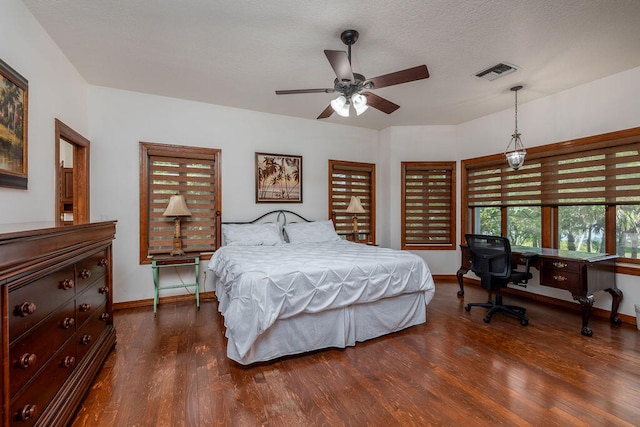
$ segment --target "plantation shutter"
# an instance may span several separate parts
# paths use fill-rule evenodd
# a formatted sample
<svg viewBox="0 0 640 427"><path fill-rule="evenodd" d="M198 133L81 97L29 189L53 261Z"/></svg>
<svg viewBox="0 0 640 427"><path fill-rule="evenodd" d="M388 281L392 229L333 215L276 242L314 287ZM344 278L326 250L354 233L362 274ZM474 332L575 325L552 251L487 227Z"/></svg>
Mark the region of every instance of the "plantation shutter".
<svg viewBox="0 0 640 427"><path fill-rule="evenodd" d="M467 179L468 203L469 207L490 206L529 205L549 205L632 204L640 203L640 141L638 137L628 137L610 141L586 144L578 150L574 147L564 149L560 148L551 153L544 152L536 153L517 172L508 168L504 159L490 163L475 163L467 166Z"/></svg>
<svg viewBox="0 0 640 427"><path fill-rule="evenodd" d="M358 197L366 213L357 214L358 231L371 235L371 241L375 241L375 164L329 160L329 209L334 218L336 230L339 234L347 234L353 231L353 215L346 212L352 195Z"/></svg>
<svg viewBox="0 0 640 427"><path fill-rule="evenodd" d="M402 162L402 247L419 246L430 246L437 245L439 250L443 247L455 247L455 162Z"/></svg>
<svg viewBox="0 0 640 427"><path fill-rule="evenodd" d="M147 157L147 213L148 217L147 228L148 246L146 255L169 254L173 248L174 227L174 218L163 216L171 195L180 194L184 196L188 208L193 215L181 218L182 247L186 253L212 252L219 246L218 215L219 197L218 156L220 150L182 147L177 151L171 148L176 146L164 146L157 144L143 143Z"/></svg>

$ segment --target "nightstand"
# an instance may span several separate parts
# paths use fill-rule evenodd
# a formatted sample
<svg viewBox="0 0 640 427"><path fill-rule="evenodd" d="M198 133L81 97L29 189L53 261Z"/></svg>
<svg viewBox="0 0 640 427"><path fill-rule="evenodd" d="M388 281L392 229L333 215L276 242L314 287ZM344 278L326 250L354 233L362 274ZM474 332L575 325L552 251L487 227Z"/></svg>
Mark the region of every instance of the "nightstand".
<svg viewBox="0 0 640 427"><path fill-rule="evenodd" d="M152 267L154 286L154 317L157 313L157 306L159 302L159 291L166 289L184 288L195 287L196 304L199 309L199 269L200 259L199 255L188 255L184 256L154 256L152 259ZM159 274L161 268L170 267L184 267L187 266L194 266L195 274L195 283L179 284L175 285L159 286Z"/></svg>

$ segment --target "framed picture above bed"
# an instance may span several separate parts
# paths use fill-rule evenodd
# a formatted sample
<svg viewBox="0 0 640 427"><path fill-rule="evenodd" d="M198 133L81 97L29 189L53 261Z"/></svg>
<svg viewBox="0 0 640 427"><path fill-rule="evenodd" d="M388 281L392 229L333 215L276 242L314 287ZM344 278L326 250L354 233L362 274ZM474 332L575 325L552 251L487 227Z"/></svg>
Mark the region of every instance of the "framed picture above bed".
<svg viewBox="0 0 640 427"><path fill-rule="evenodd" d="M302 203L302 156L264 153L255 153L256 194L256 203Z"/></svg>
<svg viewBox="0 0 640 427"><path fill-rule="evenodd" d="M0 59L0 186L27 189L27 119L28 81Z"/></svg>

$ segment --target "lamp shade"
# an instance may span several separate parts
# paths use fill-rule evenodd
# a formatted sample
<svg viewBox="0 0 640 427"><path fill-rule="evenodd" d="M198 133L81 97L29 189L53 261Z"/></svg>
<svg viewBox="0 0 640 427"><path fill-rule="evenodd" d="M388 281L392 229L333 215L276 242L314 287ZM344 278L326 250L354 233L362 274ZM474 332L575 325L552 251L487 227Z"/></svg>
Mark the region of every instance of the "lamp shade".
<svg viewBox="0 0 640 427"><path fill-rule="evenodd" d="M367 101L367 97L364 95L356 93L351 98L352 103L355 110L358 116L363 113L368 109Z"/></svg>
<svg viewBox="0 0 640 427"><path fill-rule="evenodd" d="M350 204L347 208L346 212L349 213L355 213L353 214L361 213L365 213L365 211L360 201L360 199L355 196L351 196Z"/></svg>
<svg viewBox="0 0 640 427"><path fill-rule="evenodd" d="M168 205L162 216L179 217L186 217L192 215L187 206L183 195L171 195Z"/></svg>
<svg viewBox="0 0 640 427"><path fill-rule="evenodd" d="M331 105L335 112L339 115L343 117L348 117L349 115L349 104L347 101L346 97L342 95L331 101Z"/></svg>

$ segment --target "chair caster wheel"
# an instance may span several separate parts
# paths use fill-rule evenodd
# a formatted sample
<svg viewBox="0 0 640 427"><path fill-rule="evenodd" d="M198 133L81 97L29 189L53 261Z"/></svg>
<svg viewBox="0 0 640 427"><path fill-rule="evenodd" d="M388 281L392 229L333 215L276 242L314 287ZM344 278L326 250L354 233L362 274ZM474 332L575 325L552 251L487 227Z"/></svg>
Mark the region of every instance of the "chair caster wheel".
<svg viewBox="0 0 640 427"><path fill-rule="evenodd" d="M469 305L467 305L464 307L465 311L470 312L471 308L471 306Z"/></svg>
<svg viewBox="0 0 640 427"><path fill-rule="evenodd" d="M528 324L528 320L524 319L521 320L521 325L523 326L527 326Z"/></svg>
<svg viewBox="0 0 640 427"><path fill-rule="evenodd" d="M485 323L490 323L491 319L490 317L484 317L483 319Z"/></svg>

